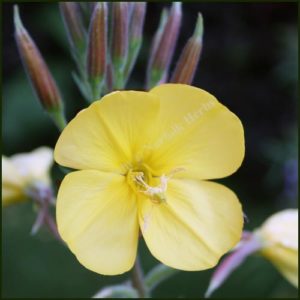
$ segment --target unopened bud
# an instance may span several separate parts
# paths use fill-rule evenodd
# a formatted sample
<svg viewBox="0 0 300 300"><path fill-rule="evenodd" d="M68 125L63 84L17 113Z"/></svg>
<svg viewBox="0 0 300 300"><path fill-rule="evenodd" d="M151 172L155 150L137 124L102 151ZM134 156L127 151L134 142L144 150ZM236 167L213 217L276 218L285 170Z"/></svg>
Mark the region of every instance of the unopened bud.
<svg viewBox="0 0 300 300"><path fill-rule="evenodd" d="M191 84L193 80L197 67L199 61L202 48L203 28L203 19L201 14L199 12L197 22L193 36L189 39L182 52L179 59L171 79L170 82L176 83Z"/></svg>
<svg viewBox="0 0 300 300"><path fill-rule="evenodd" d="M171 9L167 20L164 26L163 31L160 37L159 41L154 41L157 45L153 54L153 59L150 59L151 63L149 67L149 73L148 88L152 87L158 84L165 82L167 77L169 68L175 49L176 43L178 38L181 21L182 16L181 3L179 2L174 2Z"/></svg>
<svg viewBox="0 0 300 300"><path fill-rule="evenodd" d="M42 105L48 113L50 113L59 128L64 128L64 118L62 114L63 106L60 93L55 81L52 76L39 50L23 25L19 15L18 7L15 4L14 11L15 37L23 64L33 88Z"/></svg>
<svg viewBox="0 0 300 300"><path fill-rule="evenodd" d="M91 83L93 96L96 100L96 98L100 97L101 89L105 76L106 71L107 53L107 14L108 16L107 6L106 2L98 2L95 6L93 12L89 30L88 42L87 61L87 71L90 83Z"/></svg>
<svg viewBox="0 0 300 300"><path fill-rule="evenodd" d="M150 77L152 69L153 61L155 54L156 53L165 27L167 22L168 16L168 10L165 8L164 8L161 14L158 28L157 28L156 32L152 41L150 52L150 56L148 61L146 77L146 87L149 88L153 86L154 85L150 84Z"/></svg>
<svg viewBox="0 0 300 300"><path fill-rule="evenodd" d="M89 2L89 7L92 14L93 12L93 11L97 3L98 2Z"/></svg>
<svg viewBox="0 0 300 300"><path fill-rule="evenodd" d="M128 16L129 20L132 20L132 15L134 8L135 4L139 3L137 2L127 2L128 8Z"/></svg>
<svg viewBox="0 0 300 300"><path fill-rule="evenodd" d="M146 10L146 2L131 2L131 9L132 11L130 20L131 20L130 24L129 33L129 48L128 57L125 69L125 75L126 79L128 79L135 63L142 44L142 33L143 29Z"/></svg>
<svg viewBox="0 0 300 300"><path fill-rule="evenodd" d="M128 42L129 20L129 10L128 3L124 2L114 2L112 5L112 15L113 23L111 53L112 58L112 62L114 69L114 84L115 88L123 88L124 82L124 71L127 60L128 50Z"/></svg>
<svg viewBox="0 0 300 300"><path fill-rule="evenodd" d="M255 230L255 234L260 237L263 243L263 247L261 251L262 256L269 260L288 281L298 289L298 247L299 243L298 241L299 237L298 230L298 209L293 209L289 208L278 212L269 217L260 227Z"/></svg>
<svg viewBox="0 0 300 300"><path fill-rule="evenodd" d="M130 41L137 40L141 40L142 38L142 34L145 16L146 10L146 2L134 2L130 26Z"/></svg>
<svg viewBox="0 0 300 300"><path fill-rule="evenodd" d="M62 2L58 5L60 5L60 10L68 36L68 38L72 48L79 49L77 50L81 53L84 51L86 39L86 33L84 28L83 23L82 17L80 13L80 8L78 3L74 2Z"/></svg>

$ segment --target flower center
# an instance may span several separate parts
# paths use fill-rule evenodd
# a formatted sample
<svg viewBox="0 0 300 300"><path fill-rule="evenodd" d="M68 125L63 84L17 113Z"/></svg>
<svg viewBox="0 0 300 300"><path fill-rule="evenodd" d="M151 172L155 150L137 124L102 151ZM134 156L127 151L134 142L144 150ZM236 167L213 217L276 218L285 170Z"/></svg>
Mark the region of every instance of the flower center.
<svg viewBox="0 0 300 300"><path fill-rule="evenodd" d="M162 176L158 177L153 177L148 167L143 165L136 170L134 169L130 169L127 174L127 180L132 189L137 193L142 194L149 198L154 204L159 204L167 201L166 194L168 181L174 173L181 171L183 169L175 169L167 175L163 174Z"/></svg>

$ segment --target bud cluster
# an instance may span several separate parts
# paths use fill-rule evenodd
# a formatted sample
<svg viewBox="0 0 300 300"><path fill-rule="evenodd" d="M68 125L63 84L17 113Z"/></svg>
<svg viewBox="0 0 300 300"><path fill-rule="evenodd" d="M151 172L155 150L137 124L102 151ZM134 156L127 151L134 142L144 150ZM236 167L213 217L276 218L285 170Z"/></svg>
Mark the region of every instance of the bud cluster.
<svg viewBox="0 0 300 300"><path fill-rule="evenodd" d="M84 39L84 31L82 17L91 15L87 30L86 49L84 57L80 57L81 50L76 46L75 39L70 39L71 50L78 66L78 74L75 79L82 93L90 102L99 98L104 94L117 89L124 89L129 80L142 45L143 37L143 29L146 12L146 2L116 2L112 3L98 2L88 5L83 3L61 2L60 6L68 34L80 42ZM169 72L180 31L182 16L182 6L180 2L173 2L169 9L164 9L156 32L153 39L146 71L146 90L168 81L176 83L182 83L191 84L197 68L202 48L203 24L202 14L199 14L194 33L187 42L179 58L174 71L170 77ZM79 5L82 9L82 16L77 15ZM71 21L77 18L78 25ZM65 16L74 16L73 18Z"/></svg>
<svg viewBox="0 0 300 300"><path fill-rule="evenodd" d="M84 98L90 102L95 101L105 94L118 89L124 89L130 78L143 42L143 29L146 12L146 2L60 2L59 7L70 46L70 50L78 71L72 73L74 79ZM167 82L191 84L197 68L202 48L203 24L202 15L199 13L194 33L184 47L173 72L169 74L171 64L180 31L182 16L182 6L180 2L173 2L170 8L162 11L159 24L153 38L146 70L146 90L159 84ZM21 57L33 88L43 106L61 129L65 126L62 98L56 83L38 49L27 31L22 24L19 15L17 6L15 6L15 34Z"/></svg>

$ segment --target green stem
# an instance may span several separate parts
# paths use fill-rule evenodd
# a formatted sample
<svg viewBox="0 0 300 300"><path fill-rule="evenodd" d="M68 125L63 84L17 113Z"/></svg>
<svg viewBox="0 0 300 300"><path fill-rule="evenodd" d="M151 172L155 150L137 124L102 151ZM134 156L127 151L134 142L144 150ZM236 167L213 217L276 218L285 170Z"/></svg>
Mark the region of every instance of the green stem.
<svg viewBox="0 0 300 300"><path fill-rule="evenodd" d="M119 90L125 89L124 88L124 76L123 71L119 70L116 70L115 74L114 89Z"/></svg>
<svg viewBox="0 0 300 300"><path fill-rule="evenodd" d="M144 280L144 278L141 266L138 255L137 257L132 271L131 277L132 285L138 292L140 298L149 298L149 294L146 286Z"/></svg>
<svg viewBox="0 0 300 300"><path fill-rule="evenodd" d="M59 109L57 110L48 111L54 122L60 131L64 131L63 130L67 124L65 117L62 111L62 110Z"/></svg>
<svg viewBox="0 0 300 300"><path fill-rule="evenodd" d="M63 242L58 232L57 226L53 217L51 213L50 206L53 202L53 191L51 187L46 185L41 182L37 181L28 186L25 191L26 195L34 201L34 206L37 210L37 218L32 228L31 234L35 234L39 230L42 225L46 226L54 237L61 242Z"/></svg>
<svg viewBox="0 0 300 300"><path fill-rule="evenodd" d="M95 78L89 80L90 83L91 91L92 98L91 101L92 102L99 99L101 97L101 93L103 85L103 83L104 79L103 76Z"/></svg>
<svg viewBox="0 0 300 300"><path fill-rule="evenodd" d="M128 81L131 74L133 68L135 64L142 44L142 39L137 39L139 40L135 40L130 43L130 47L129 49L127 62L125 67L124 76L125 80L124 81L124 87Z"/></svg>

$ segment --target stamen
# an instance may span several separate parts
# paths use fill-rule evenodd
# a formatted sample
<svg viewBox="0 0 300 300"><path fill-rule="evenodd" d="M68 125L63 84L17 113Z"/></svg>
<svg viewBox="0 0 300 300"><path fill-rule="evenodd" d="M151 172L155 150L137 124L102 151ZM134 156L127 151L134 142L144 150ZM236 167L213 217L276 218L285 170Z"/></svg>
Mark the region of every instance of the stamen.
<svg viewBox="0 0 300 300"><path fill-rule="evenodd" d="M181 167L177 167L179 168L176 168L172 170L167 174L168 176L168 178L170 178L174 175L179 172L186 171L186 169Z"/></svg>
<svg viewBox="0 0 300 300"><path fill-rule="evenodd" d="M166 196L165 194L167 190L167 187L169 179L177 173L186 170L182 168L176 168L167 174L168 175L163 174L160 178L159 176L160 183L156 186L152 186L148 184L149 178L152 178L151 174L145 174L145 172L139 171L130 171L128 174L129 181L130 185L134 188L135 191L141 193L145 195L155 204L159 204L163 202L166 202Z"/></svg>

